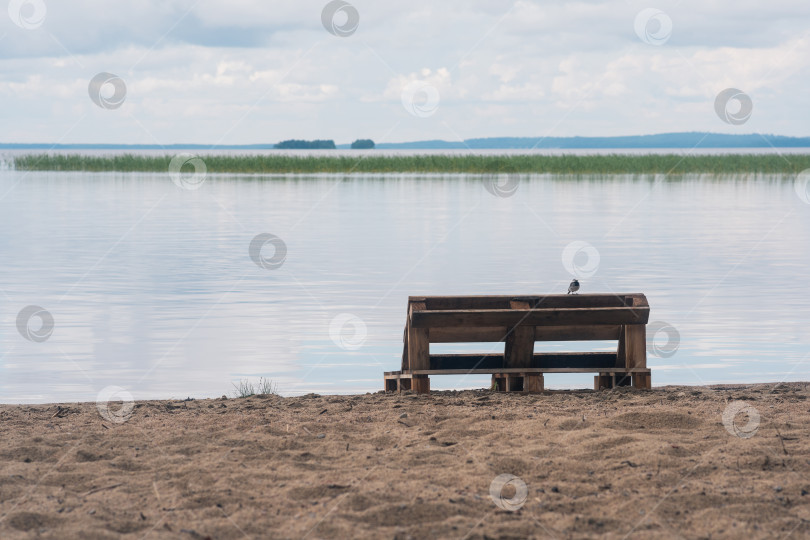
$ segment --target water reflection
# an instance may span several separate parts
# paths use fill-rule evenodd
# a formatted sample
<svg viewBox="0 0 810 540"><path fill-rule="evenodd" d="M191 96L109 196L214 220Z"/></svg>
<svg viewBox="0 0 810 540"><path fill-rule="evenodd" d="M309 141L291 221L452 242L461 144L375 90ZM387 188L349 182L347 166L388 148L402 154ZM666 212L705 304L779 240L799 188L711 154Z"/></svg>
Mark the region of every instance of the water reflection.
<svg viewBox="0 0 810 540"><path fill-rule="evenodd" d="M797 197L790 177L588 177L522 176L506 197L477 176L429 175L278 177L210 176L198 191L180 190L167 175L59 173L19 173L3 170L0 174L0 258L0 402L91 400L107 385L126 387L137 398L215 396L232 391L231 382L244 378L271 377L283 393L376 391L382 388L382 370L398 369L406 302L408 294L538 294L565 291L571 278L560 258L565 246L580 240L599 250L599 265L592 277L582 281L582 292L645 292L652 308L652 318L673 324L681 336L677 352L669 358L650 357L654 384L806 380L810 338L806 338L810 300L798 284L810 262L810 206ZM27 305L41 305L55 317L53 334L40 344L22 338L15 325L18 312ZM288 251L281 267L266 269L254 263L248 251L252 240L264 232L282 238ZM346 313L364 324L366 337L353 349L357 325L345 325L346 338L335 338L334 320ZM434 377L433 388L488 386L487 378ZM547 376L546 387L591 386L589 375ZM456 347L455 351L488 350L489 344ZM551 344L564 350L573 344Z"/></svg>

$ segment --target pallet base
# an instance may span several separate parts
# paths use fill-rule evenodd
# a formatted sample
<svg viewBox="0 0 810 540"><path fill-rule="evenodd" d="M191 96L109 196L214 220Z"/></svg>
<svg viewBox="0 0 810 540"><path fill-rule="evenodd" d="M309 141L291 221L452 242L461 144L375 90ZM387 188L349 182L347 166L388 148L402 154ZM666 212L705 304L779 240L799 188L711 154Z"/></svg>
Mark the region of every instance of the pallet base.
<svg viewBox="0 0 810 540"><path fill-rule="evenodd" d="M544 373L536 370L527 371L521 370L505 370L501 372L491 373L492 387L493 391L506 392L538 393L544 391ZM651 374L649 369L636 369L617 369L599 373L594 379L594 390L610 389L620 386L632 386L636 388L651 389ZM425 373L415 373L394 371L384 373L384 387L386 392L395 392L412 391L418 393L430 393L429 375ZM462 375L466 373L449 373L443 371L435 374L457 374ZM566 371L555 369L550 371L554 373Z"/></svg>
<svg viewBox="0 0 810 540"><path fill-rule="evenodd" d="M511 392L538 393L544 391L544 377L542 373L538 374L534 373L530 374L524 373L498 373L492 375L492 390L502 392Z"/></svg>
<svg viewBox="0 0 810 540"><path fill-rule="evenodd" d="M403 391L413 391L417 393L430 393L430 383L428 375L396 372L385 373L384 382L386 392L395 392L400 393Z"/></svg>
<svg viewBox="0 0 810 540"><path fill-rule="evenodd" d="M651 373L601 373L594 377L594 390L598 391L605 389L610 389L621 386L632 386L636 388L647 389L651 389Z"/></svg>

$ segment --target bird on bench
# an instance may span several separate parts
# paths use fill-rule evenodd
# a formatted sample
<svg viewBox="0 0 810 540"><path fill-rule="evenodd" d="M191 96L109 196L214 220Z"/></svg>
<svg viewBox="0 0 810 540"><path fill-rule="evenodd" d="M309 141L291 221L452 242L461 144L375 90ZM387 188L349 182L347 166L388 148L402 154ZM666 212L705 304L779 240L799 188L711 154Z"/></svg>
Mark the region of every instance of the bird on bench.
<svg viewBox="0 0 810 540"><path fill-rule="evenodd" d="M575 277L570 284L568 290L568 294L573 294L577 292L580 288L580 283Z"/></svg>

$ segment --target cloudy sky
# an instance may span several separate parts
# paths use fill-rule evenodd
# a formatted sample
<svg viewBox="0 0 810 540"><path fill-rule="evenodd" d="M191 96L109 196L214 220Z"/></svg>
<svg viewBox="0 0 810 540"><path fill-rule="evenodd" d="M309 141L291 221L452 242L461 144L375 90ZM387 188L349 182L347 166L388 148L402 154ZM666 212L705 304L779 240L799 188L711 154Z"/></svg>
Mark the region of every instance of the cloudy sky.
<svg viewBox="0 0 810 540"><path fill-rule="evenodd" d="M6 0L9 12L0 17L0 97L3 105L1 142L170 144L175 143L228 144L270 143L289 138L330 138L341 144L363 137L380 142L501 136L574 136L642 134L694 130L730 133L771 133L810 136L807 84L810 80L810 3L805 0L718 0L567 2L458 0L393 2L354 0L335 4L323 1L201 0ZM744 123L725 123L715 111L715 97L729 87L749 95L754 110ZM731 100L727 110L733 116L742 104Z"/></svg>

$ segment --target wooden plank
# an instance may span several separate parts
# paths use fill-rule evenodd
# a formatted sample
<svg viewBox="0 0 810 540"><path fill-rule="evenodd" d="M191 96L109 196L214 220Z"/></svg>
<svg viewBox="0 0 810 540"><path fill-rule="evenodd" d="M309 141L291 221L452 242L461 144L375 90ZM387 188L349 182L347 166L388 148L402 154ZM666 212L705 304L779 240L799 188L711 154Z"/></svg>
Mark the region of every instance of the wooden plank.
<svg viewBox="0 0 810 540"><path fill-rule="evenodd" d="M504 366L510 368L531 367L533 354L534 340L534 326L518 326L510 328L506 339L504 357ZM509 308L515 310L524 310L528 316L529 310L529 303L521 300L511 300Z"/></svg>
<svg viewBox="0 0 810 540"><path fill-rule="evenodd" d="M504 358L504 366L513 368L524 367L531 367L533 358L534 336L534 326L519 326L512 329L506 339Z"/></svg>
<svg viewBox="0 0 810 540"><path fill-rule="evenodd" d="M494 327L488 327L466 328L461 327L439 328L431 328L430 335L430 339L431 343L462 343L485 342L500 342L505 340L508 331L506 326L496 326Z"/></svg>
<svg viewBox="0 0 810 540"><path fill-rule="evenodd" d="M455 370L472 369L498 369L504 367L504 355L497 353L491 354L458 354L430 355L430 369L435 370L451 369Z"/></svg>
<svg viewBox="0 0 810 540"><path fill-rule="evenodd" d="M428 328L409 328L408 355L409 370L422 369L428 369L430 365Z"/></svg>
<svg viewBox="0 0 810 540"><path fill-rule="evenodd" d="M420 375L418 376L414 376L411 380L411 390L417 393L421 394L430 393L430 383L428 375Z"/></svg>
<svg viewBox="0 0 810 540"><path fill-rule="evenodd" d="M488 375L502 373L589 373L599 372L614 373L649 373L651 369L635 368L630 369L618 368L513 368L478 368L476 369L448 369L426 370L416 370L411 373L415 375L425 374L430 375L464 375L475 374Z"/></svg>
<svg viewBox="0 0 810 540"><path fill-rule="evenodd" d="M646 329L645 325L627 325L624 327L625 367L634 368L642 368L646 367Z"/></svg>
<svg viewBox="0 0 810 540"><path fill-rule="evenodd" d="M635 388L651 389L651 373L639 373L632 375L632 383Z"/></svg>
<svg viewBox="0 0 810 540"><path fill-rule="evenodd" d="M410 370L430 368L429 347L429 332L427 328L415 328L413 322L413 317L416 310L424 309L424 302L410 302L409 307L410 312L407 331L408 333L408 362Z"/></svg>
<svg viewBox="0 0 810 540"><path fill-rule="evenodd" d="M612 368L616 366L616 353L608 352L590 352L586 353L539 353L534 355L532 367L563 368L587 368L591 369L604 368Z"/></svg>
<svg viewBox="0 0 810 540"><path fill-rule="evenodd" d="M572 308L536 309L526 312L511 309L477 310L412 311L410 323L412 328L455 327L469 327L516 326L520 325L533 326L598 325L633 324L645 324L649 317L649 308L610 307L612 308Z"/></svg>
<svg viewBox="0 0 810 540"><path fill-rule="evenodd" d="M542 374L524 374L524 386L523 391L529 393L536 393L544 391L544 378Z"/></svg>
<svg viewBox="0 0 810 540"><path fill-rule="evenodd" d="M409 324L407 320L403 335L403 350L401 362L401 370L405 371L405 370L409 369L408 356L408 330Z"/></svg>
<svg viewBox="0 0 810 540"><path fill-rule="evenodd" d="M528 366L518 366L524 368L540 368L575 369L580 368L593 370L610 368L614 368L616 364L616 354L608 352L589 352L585 353L573 352L567 353L536 353L532 355L531 362ZM430 369L435 370L453 369L462 370L466 369L470 370L508 368L504 363L504 355L496 353L489 354L436 354L430 355ZM507 366L511 369L518 369L513 366Z"/></svg>
<svg viewBox="0 0 810 540"><path fill-rule="evenodd" d="M618 340L620 335L621 325L570 325L568 326L539 326L535 327L535 341L581 341L604 340Z"/></svg>
<svg viewBox="0 0 810 540"><path fill-rule="evenodd" d="M412 301L425 301L427 310L489 309L507 309L511 300L527 301L532 308L588 307L606 307L641 306L646 305L646 297L640 293L629 293L615 294L605 293L603 294L587 294L569 295L565 294L545 295L490 295L410 297Z"/></svg>
<svg viewBox="0 0 810 540"><path fill-rule="evenodd" d="M621 325L570 325L566 326L534 326L534 341L581 341L604 340L618 340L620 336ZM486 342L504 342L508 331L506 326L494 326L492 327L476 327L470 328L458 327L430 328L430 343L463 343Z"/></svg>

